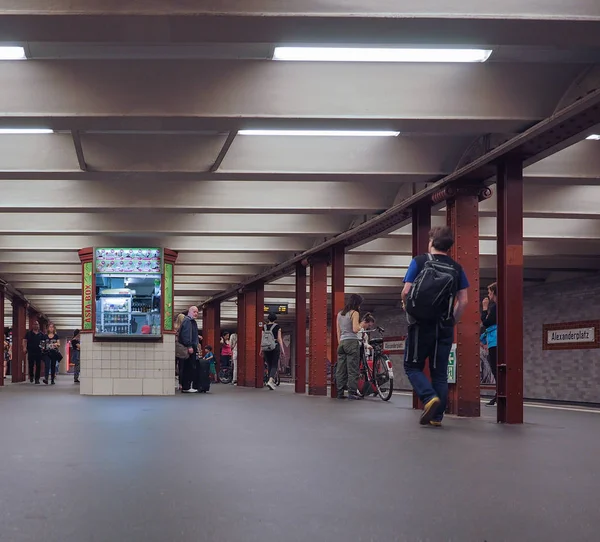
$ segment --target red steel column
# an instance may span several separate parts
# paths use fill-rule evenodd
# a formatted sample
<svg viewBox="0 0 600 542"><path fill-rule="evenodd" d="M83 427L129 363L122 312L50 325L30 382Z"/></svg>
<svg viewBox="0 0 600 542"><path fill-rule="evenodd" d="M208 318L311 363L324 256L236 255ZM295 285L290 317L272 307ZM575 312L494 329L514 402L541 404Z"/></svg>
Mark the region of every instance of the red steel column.
<svg viewBox="0 0 600 542"><path fill-rule="evenodd" d="M296 279L295 302L296 312L295 335L295 392L305 394L306 392L306 341L307 299L306 291L307 283L307 275L306 266L301 263L296 265Z"/></svg>
<svg viewBox="0 0 600 542"><path fill-rule="evenodd" d="M260 346L261 346L262 332L265 319L264 308L264 301L265 297L264 290L264 284L256 287L256 304L255 325L256 345L254 357L255 361L255 380L254 384L255 388L264 388L264 360Z"/></svg>
<svg viewBox="0 0 600 542"><path fill-rule="evenodd" d="M331 398L337 398L337 388L335 380L334 364L336 363L338 346L337 323L337 314L344 309L345 302L345 249L341 246L335 246L332 250L332 285L331 308L331 350L332 354L331 365L332 370L331 379Z"/></svg>
<svg viewBox="0 0 600 542"><path fill-rule="evenodd" d="M522 161L518 159L509 159L498 165L497 182L497 215L498 301L497 305L498 325L498 375L497 419L499 423L523 424L523 168Z"/></svg>
<svg viewBox="0 0 600 542"><path fill-rule="evenodd" d="M468 305L456 327L457 358L456 375L456 384L449 384L448 413L466 417L480 417L480 350L479 275L479 200L480 186L470 186L456 189L456 195L447 201L447 222L454 232L455 243L449 255L463 267L470 284L468 292Z"/></svg>
<svg viewBox="0 0 600 542"><path fill-rule="evenodd" d="M11 371L13 383L22 382L26 381L27 369L27 362L22 347L22 342L25 336L26 328L26 303L21 299L15 297L12 301L13 309L13 314L12 335L13 339L12 350L12 358Z"/></svg>
<svg viewBox="0 0 600 542"><path fill-rule="evenodd" d="M413 257L423 254L428 253L429 237L429 232L431 228L431 205L418 205L412 209L412 253ZM422 406L416 393L413 390L413 409L421 409ZM430 376L428 363L424 371L428 378Z"/></svg>
<svg viewBox="0 0 600 542"><path fill-rule="evenodd" d="M5 313L4 309L5 301L5 292L4 285L0 285L0 327L3 341L7 339L4 334L4 330L5 326L4 323ZM0 364L0 386L4 386L4 358ZM4 349L2 352L3 359L4 357ZM4 347L4 341L3 343L3 349Z"/></svg>
<svg viewBox="0 0 600 542"><path fill-rule="evenodd" d="M311 261L310 290L309 343L309 395L327 395L327 376L326 372L327 354L327 275L328 263L326 258L318 257Z"/></svg>
<svg viewBox="0 0 600 542"><path fill-rule="evenodd" d="M237 385L246 387L246 353L245 346L246 342L245 333L245 322L246 308L245 310L246 297L244 293L239 293L237 299L237 333L238 337L237 376Z"/></svg>
<svg viewBox="0 0 600 542"><path fill-rule="evenodd" d="M211 303L203 308L203 342L204 346L208 345L212 346L215 359L217 374L220 368L220 303Z"/></svg>
<svg viewBox="0 0 600 542"><path fill-rule="evenodd" d="M256 368L257 346L257 339L258 323L256 319L256 302L257 296L256 291L250 290L245 293L245 311L244 320L245 328L244 335L245 343L241 346L244 348L245 366L244 376L245 378L243 385L247 387L254 387L256 378Z"/></svg>

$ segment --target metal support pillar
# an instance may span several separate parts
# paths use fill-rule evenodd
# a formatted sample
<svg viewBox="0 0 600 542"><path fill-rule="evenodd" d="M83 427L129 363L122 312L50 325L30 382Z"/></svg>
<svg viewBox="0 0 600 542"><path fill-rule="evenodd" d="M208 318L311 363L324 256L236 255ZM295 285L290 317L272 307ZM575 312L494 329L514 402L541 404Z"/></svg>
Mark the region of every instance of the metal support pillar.
<svg viewBox="0 0 600 542"><path fill-rule="evenodd" d="M260 284L256 289L255 320L256 324L254 329L256 338L255 341L256 345L254 354L255 366L255 380L254 384L255 388L264 388L264 360L261 348L262 331L265 319L264 308L264 284Z"/></svg>
<svg viewBox="0 0 600 542"><path fill-rule="evenodd" d="M5 311L4 313L5 303L5 292L4 285L0 284L0 328L2 332L3 341L7 339L4 334L5 324L4 326ZM0 366L0 387L4 385L4 362L3 360ZM4 348L4 341L3 346ZM4 357L4 351L3 354Z"/></svg>
<svg viewBox="0 0 600 542"><path fill-rule="evenodd" d="M343 246L335 246L332 250L332 287L331 310L331 373L331 398L337 398L337 388L335 378L334 365L337 359L338 344L337 325L337 316L339 312L343 310L345 303L345 250Z"/></svg>
<svg viewBox="0 0 600 542"><path fill-rule="evenodd" d="M307 284L307 275L306 266L299 262L296 267L296 276L295 303L296 311L295 334L295 393L306 394L306 363L307 359L306 352L306 335L307 329L306 325L307 315L307 294L306 290Z"/></svg>
<svg viewBox="0 0 600 542"><path fill-rule="evenodd" d="M455 242L449 255L462 266L470 283L468 304L456 328L457 357L456 366L456 383L449 385L447 413L465 417L480 417L480 333L479 282L479 202L480 186L467 186L456 189L456 195L447 201L447 222L453 231Z"/></svg>
<svg viewBox="0 0 600 542"><path fill-rule="evenodd" d="M498 165L497 180L497 222L498 294L497 313L498 317L497 414L498 423L523 424L523 165L521 159L508 159Z"/></svg>
<svg viewBox="0 0 600 542"><path fill-rule="evenodd" d="M412 253L413 257L423 254L428 252L429 240L429 232L431 228L431 205L418 205L412 209ZM413 390L413 409L421 409L422 405L416 393ZM429 367L427 363L423 372L430 378Z"/></svg>
<svg viewBox="0 0 600 542"><path fill-rule="evenodd" d="M221 335L220 324L220 303L214 301L203 308L203 344L212 346L215 359L216 369L218 374L220 367L220 339Z"/></svg>
<svg viewBox="0 0 600 542"><path fill-rule="evenodd" d="M245 327L244 334L244 338L245 342L243 343L245 368L243 385L247 387L254 387L256 378L256 366L257 348L260 346L257 340L258 334L258 323L256 317L257 314L256 307L257 294L255 290L250 290L244 293L245 300L244 309L244 323ZM238 375L238 382L240 382L240 375Z"/></svg>
<svg viewBox="0 0 600 542"><path fill-rule="evenodd" d="M327 395L327 315L327 278L328 262L325 257L318 257L311 261L310 288L309 349L309 395Z"/></svg>
<svg viewBox="0 0 600 542"><path fill-rule="evenodd" d="M12 299L13 313L12 336L13 341L12 346L12 356L11 371L13 383L22 382L26 381L27 371L27 362L23 351L22 344L26 331L26 301L16 297Z"/></svg>
<svg viewBox="0 0 600 542"><path fill-rule="evenodd" d="M246 386L246 351L245 346L246 342L245 333L245 316L246 312L245 309L246 297L244 293L239 293L237 299L237 329L238 341L237 372L237 386Z"/></svg>

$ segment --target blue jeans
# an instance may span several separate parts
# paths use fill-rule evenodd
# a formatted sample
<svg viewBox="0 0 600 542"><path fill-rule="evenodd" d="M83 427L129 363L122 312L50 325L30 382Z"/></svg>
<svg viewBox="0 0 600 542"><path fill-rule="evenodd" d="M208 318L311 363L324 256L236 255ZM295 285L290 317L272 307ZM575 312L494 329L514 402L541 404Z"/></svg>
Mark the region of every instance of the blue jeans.
<svg viewBox="0 0 600 542"><path fill-rule="evenodd" d="M421 326L416 324L409 326L405 349L404 368L414 390L423 404L437 396L441 403L433 420L442 421L446 407L448 395L448 361L453 342L454 327L438 328L436 331L436 326ZM423 372L427 358L429 361L431 383Z"/></svg>

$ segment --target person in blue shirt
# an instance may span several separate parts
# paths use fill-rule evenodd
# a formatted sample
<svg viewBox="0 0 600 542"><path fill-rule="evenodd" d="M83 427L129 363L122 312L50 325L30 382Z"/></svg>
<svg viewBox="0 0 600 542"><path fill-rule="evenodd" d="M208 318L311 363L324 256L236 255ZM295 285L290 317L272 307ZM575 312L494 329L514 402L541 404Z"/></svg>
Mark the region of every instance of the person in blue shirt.
<svg viewBox="0 0 600 542"><path fill-rule="evenodd" d="M206 361L210 364L210 379L217 383L216 364L212 346L208 345L204 348L205 354L203 358Z"/></svg>
<svg viewBox="0 0 600 542"><path fill-rule="evenodd" d="M462 266L453 260L448 254L454 243L452 231L448 226L432 228L429 234L429 253L435 260L453 267L456 273L455 302L447 319L439 322L417 322L408 314L408 332L405 348L404 368L413 388L424 406L420 421L421 425L441 426L448 395L448 361L453 342L455 322L459 320L467 304L469 283ZM411 262L404 279L404 287L401 295L404 308L412 284L423 269L429 257L425 255L415 257ZM431 382L424 373L425 363L429 359Z"/></svg>

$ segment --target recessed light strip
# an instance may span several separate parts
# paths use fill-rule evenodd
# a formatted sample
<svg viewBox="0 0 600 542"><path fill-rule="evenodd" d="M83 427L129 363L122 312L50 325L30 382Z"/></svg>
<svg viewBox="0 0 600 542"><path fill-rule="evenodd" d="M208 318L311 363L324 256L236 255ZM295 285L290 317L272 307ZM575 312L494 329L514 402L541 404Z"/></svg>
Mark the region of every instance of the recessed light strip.
<svg viewBox="0 0 600 542"><path fill-rule="evenodd" d="M273 60L294 61L360 62L456 62L460 63L469 62L485 62L490 56L493 50L479 49L439 49L417 48L373 48L351 47L295 47L281 46L274 49Z"/></svg>
<svg viewBox="0 0 600 542"><path fill-rule="evenodd" d="M0 46L0 60L17 60L26 59L25 51L23 47L17 46Z"/></svg>
<svg viewBox="0 0 600 542"><path fill-rule="evenodd" d="M398 136L400 132L396 131L359 131L337 130L240 130L237 135L266 136L309 136L344 137L394 137Z"/></svg>
<svg viewBox="0 0 600 542"><path fill-rule="evenodd" d="M592 134L585 139L589 140L600 140L600 134Z"/></svg>
<svg viewBox="0 0 600 542"><path fill-rule="evenodd" d="M0 128L0 134L49 134L53 133L53 129L41 128Z"/></svg>

